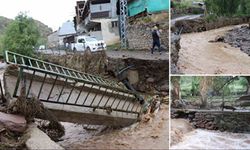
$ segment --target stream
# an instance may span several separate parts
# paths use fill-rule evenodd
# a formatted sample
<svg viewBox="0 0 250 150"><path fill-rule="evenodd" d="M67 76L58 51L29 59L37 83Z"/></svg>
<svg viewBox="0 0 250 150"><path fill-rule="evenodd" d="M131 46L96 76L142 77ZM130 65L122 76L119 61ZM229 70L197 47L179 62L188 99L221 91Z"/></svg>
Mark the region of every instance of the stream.
<svg viewBox="0 0 250 150"><path fill-rule="evenodd" d="M236 27L240 27L241 25L235 26L230 26L212 30L198 33L194 33L184 34L181 37L181 48L179 54L180 57L178 63L181 72L187 74L249 74L250 72L249 63L250 65L250 57L246 54L241 51L240 48L235 48L226 43L220 42L212 42L214 43L208 42L216 39L216 37L224 35L228 31Z"/></svg>

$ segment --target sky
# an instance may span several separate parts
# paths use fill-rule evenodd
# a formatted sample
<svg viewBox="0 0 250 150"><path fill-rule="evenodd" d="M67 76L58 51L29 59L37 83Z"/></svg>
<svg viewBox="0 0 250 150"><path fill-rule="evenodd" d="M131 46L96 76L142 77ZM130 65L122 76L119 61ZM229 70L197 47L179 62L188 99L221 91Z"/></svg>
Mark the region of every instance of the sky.
<svg viewBox="0 0 250 150"><path fill-rule="evenodd" d="M75 15L75 11L76 1L79 1L77 0L0 0L0 16L3 16L8 18L13 19L17 16L19 12L26 12L28 16L40 21L47 25L53 29L53 31L58 30L59 27L65 22L69 20L73 21L72 20Z"/></svg>

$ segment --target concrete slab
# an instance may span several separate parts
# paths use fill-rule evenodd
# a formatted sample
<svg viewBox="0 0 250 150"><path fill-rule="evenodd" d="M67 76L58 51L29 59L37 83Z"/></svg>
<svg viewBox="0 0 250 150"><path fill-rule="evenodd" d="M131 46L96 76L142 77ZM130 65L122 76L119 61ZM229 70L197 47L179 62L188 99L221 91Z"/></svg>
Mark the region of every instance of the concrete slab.
<svg viewBox="0 0 250 150"><path fill-rule="evenodd" d="M69 79L64 88L63 87L65 84L65 78L59 78L55 84L54 89L51 91L54 82L55 76L48 76L45 81L39 99L43 101L44 105L48 108L57 116L60 121L78 123L82 123L100 125L125 126L133 123L138 120L138 114L134 113L129 113L132 111L135 112L140 113L141 107L142 107L138 102L134 101L134 96L123 92L112 91L111 89L107 89L103 87L97 86L93 86L89 84L85 84L83 88L83 84ZM13 96L14 90L17 82L18 70L13 70L7 69L4 75L5 88L9 95ZM44 74L40 73L36 73L36 75L33 79L28 98L33 96L38 97L38 94L41 88ZM32 71L25 72L26 80L26 87L29 88ZM17 95L19 95L21 87L21 84L18 89ZM83 89L80 95L78 101L77 98L81 90ZM109 113L108 108L112 109L113 111ZM123 111L115 111L115 109L121 110ZM98 106L98 108L94 109L92 108ZM128 110L130 112L122 112ZM60 92L61 96L59 98Z"/></svg>

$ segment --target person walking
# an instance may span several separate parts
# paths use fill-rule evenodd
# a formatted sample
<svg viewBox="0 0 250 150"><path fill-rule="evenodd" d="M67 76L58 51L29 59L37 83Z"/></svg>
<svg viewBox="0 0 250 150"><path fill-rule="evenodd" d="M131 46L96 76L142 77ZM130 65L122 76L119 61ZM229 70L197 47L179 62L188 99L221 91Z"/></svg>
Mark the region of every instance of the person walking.
<svg viewBox="0 0 250 150"><path fill-rule="evenodd" d="M155 53L154 52L155 46L157 46L161 56L160 38L160 31L159 31L157 26L158 25L154 26L152 33L153 43L153 45L151 49L151 54Z"/></svg>

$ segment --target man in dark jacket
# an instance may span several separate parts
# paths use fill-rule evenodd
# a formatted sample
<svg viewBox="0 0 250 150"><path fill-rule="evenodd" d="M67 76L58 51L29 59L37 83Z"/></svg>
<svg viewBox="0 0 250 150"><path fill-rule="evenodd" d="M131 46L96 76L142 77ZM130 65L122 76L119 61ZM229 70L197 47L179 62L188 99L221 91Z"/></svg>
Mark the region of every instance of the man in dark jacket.
<svg viewBox="0 0 250 150"><path fill-rule="evenodd" d="M159 50L160 54L161 54L160 39L160 33L157 26L154 26L152 33L153 43L153 47L151 49L151 54L155 53L154 52L155 45L156 46L157 46Z"/></svg>

